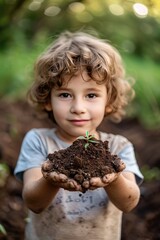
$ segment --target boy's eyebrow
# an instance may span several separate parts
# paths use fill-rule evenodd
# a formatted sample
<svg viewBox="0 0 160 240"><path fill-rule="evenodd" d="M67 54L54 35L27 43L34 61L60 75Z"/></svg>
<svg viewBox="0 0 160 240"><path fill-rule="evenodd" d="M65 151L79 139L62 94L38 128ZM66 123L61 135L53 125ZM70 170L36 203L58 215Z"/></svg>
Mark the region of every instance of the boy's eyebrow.
<svg viewBox="0 0 160 240"><path fill-rule="evenodd" d="M85 90L92 91L101 91L101 89L97 88L88 88Z"/></svg>
<svg viewBox="0 0 160 240"><path fill-rule="evenodd" d="M55 88L56 91L68 91L72 89L65 87L58 87L60 88Z"/></svg>
<svg viewBox="0 0 160 240"><path fill-rule="evenodd" d="M59 91L71 91L74 89L69 88L65 87L67 88L63 87L58 88L55 90ZM85 91L95 91L99 92L102 91L98 88L86 88Z"/></svg>
<svg viewBox="0 0 160 240"><path fill-rule="evenodd" d="M90 92L94 92L101 93L102 91L102 89L97 86L98 87L87 88L86 91Z"/></svg>

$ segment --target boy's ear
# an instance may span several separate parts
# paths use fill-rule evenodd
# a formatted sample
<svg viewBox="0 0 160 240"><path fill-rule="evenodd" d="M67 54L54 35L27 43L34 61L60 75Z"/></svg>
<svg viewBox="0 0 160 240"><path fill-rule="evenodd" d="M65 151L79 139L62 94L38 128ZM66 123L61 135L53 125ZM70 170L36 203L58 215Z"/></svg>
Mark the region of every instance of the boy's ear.
<svg viewBox="0 0 160 240"><path fill-rule="evenodd" d="M105 114L108 114L112 112L112 108L110 106L106 106L105 112L107 113Z"/></svg>
<svg viewBox="0 0 160 240"><path fill-rule="evenodd" d="M52 106L50 102L49 102L45 104L45 110L50 111L52 110Z"/></svg>

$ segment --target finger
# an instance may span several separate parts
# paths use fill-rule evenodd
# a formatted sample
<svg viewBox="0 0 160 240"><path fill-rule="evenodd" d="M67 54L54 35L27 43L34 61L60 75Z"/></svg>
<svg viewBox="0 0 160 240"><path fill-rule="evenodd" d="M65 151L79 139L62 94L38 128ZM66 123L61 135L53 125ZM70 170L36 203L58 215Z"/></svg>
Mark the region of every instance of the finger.
<svg viewBox="0 0 160 240"><path fill-rule="evenodd" d="M125 163L121 160L119 167L118 171L119 170L118 172L123 171L126 167Z"/></svg>
<svg viewBox="0 0 160 240"><path fill-rule="evenodd" d="M59 177L59 181L62 182L67 182L68 181L68 177L64 174L61 174L60 172Z"/></svg>
<svg viewBox="0 0 160 240"><path fill-rule="evenodd" d="M51 172L48 177L49 177L49 179L55 182L58 182L59 178L57 173L55 172Z"/></svg>
<svg viewBox="0 0 160 240"><path fill-rule="evenodd" d="M69 180L67 180L69 181L63 184L63 188L67 189L65 190L74 191L82 191L82 189L81 185L80 185L75 181L71 179Z"/></svg>
<svg viewBox="0 0 160 240"><path fill-rule="evenodd" d="M83 188L88 189L90 185L89 181L85 181L82 183L82 187L85 187Z"/></svg>
<svg viewBox="0 0 160 240"><path fill-rule="evenodd" d="M42 171L50 171L52 169L52 165L50 161L48 160L46 160L42 165Z"/></svg>
<svg viewBox="0 0 160 240"><path fill-rule="evenodd" d="M43 177L46 179L48 179L49 178L49 174L47 172L43 172L42 170Z"/></svg>
<svg viewBox="0 0 160 240"><path fill-rule="evenodd" d="M90 183L91 187L103 187L104 185L100 177L93 177L92 179L91 177Z"/></svg>
<svg viewBox="0 0 160 240"><path fill-rule="evenodd" d="M71 189L76 189L76 185L74 181L69 180L67 183L68 188Z"/></svg>
<svg viewBox="0 0 160 240"><path fill-rule="evenodd" d="M108 184L115 180L117 178L118 174L116 173L109 173L111 174L106 174L102 179L103 183Z"/></svg>
<svg viewBox="0 0 160 240"><path fill-rule="evenodd" d="M55 172L51 172L48 177L49 177L49 179L55 182L67 182L68 181L68 177L65 175L60 173L60 174Z"/></svg>

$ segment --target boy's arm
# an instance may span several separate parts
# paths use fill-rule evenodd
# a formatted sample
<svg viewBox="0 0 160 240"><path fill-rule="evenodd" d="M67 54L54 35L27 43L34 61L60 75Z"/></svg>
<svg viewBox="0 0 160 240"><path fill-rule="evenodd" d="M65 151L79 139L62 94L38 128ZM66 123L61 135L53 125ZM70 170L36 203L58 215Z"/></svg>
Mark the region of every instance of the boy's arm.
<svg viewBox="0 0 160 240"><path fill-rule="evenodd" d="M132 210L138 204L140 196L140 190L136 182L134 174L130 172L126 172L121 174L120 174L117 179L107 186L106 185L105 189L110 199L118 208L124 212L128 212Z"/></svg>
<svg viewBox="0 0 160 240"><path fill-rule="evenodd" d="M107 193L109 198L115 206L124 212L128 212L132 210L138 203L140 196L140 190L136 182L134 174L130 172L124 172L122 173L118 173L112 174L106 175L106 179L103 183L99 178L95 178L91 180L91 185L97 187L101 187L103 186Z"/></svg>
<svg viewBox="0 0 160 240"><path fill-rule="evenodd" d="M51 184L44 179L41 172L41 168L34 168L27 170L24 172L23 179L23 190L22 195L23 193L23 198L28 208L34 212L37 213L41 212L43 209L47 207L55 196L59 189L59 187L56 187Z"/></svg>
<svg viewBox="0 0 160 240"><path fill-rule="evenodd" d="M55 177L58 178L59 176L59 182L47 181L43 176L41 172L41 168L34 168L27 170L24 172L23 179L23 198L26 204L29 209L36 213L40 213L41 212L47 207L48 207L52 200L54 198L61 187L70 191L70 190L75 191L81 191L80 187L74 180L68 179L64 182L61 181L65 178L62 177L64 176L58 175Z"/></svg>

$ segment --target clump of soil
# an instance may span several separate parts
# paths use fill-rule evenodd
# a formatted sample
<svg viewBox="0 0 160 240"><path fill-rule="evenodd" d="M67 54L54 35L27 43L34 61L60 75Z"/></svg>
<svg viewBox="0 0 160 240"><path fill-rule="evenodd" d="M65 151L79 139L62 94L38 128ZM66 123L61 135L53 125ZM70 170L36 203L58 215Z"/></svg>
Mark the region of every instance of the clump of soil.
<svg viewBox="0 0 160 240"><path fill-rule="evenodd" d="M54 171L58 173L64 173L68 178L72 178L82 185L84 181L91 179L93 177L98 177L103 178L106 174L114 172L118 172L122 171L125 167L125 165L121 159L116 155L112 155L109 150L108 145L108 141L103 141L93 138L91 142L84 137L84 139L79 139L75 140L71 146L65 149L60 150L53 153L49 154L47 159L42 166L42 172L45 178L47 178L50 172Z"/></svg>

